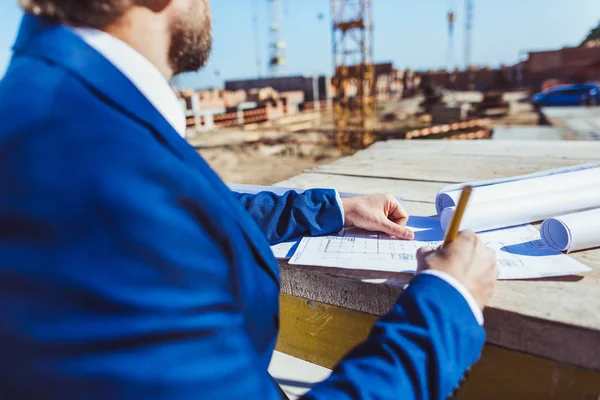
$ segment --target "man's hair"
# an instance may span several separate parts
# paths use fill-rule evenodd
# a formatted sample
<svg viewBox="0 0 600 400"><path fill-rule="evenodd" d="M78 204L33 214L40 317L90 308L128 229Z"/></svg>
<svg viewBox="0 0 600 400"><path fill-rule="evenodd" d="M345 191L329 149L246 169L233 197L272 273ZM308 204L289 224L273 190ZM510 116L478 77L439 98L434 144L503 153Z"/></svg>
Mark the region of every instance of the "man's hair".
<svg viewBox="0 0 600 400"><path fill-rule="evenodd" d="M21 6L25 12L40 16L58 23L81 27L103 28L114 22L120 17L132 6L137 2L134 0L18 0Z"/></svg>

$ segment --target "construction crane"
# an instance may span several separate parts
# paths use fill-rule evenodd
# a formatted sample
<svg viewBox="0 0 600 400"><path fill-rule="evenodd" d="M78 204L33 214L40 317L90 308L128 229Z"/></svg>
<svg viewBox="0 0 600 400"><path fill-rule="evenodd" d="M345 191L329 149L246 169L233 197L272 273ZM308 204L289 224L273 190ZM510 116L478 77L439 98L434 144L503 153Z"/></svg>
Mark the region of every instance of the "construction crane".
<svg viewBox="0 0 600 400"><path fill-rule="evenodd" d="M454 54L454 31L455 13L452 7L448 13L448 36L449 40L448 47L448 60L447 64L449 69L453 68L455 63Z"/></svg>
<svg viewBox="0 0 600 400"><path fill-rule="evenodd" d="M269 50L270 54L269 63L269 71L272 76L278 76L280 73L281 67L286 64L285 52L286 44L281 38L283 6L281 0L268 0L270 5L270 39Z"/></svg>
<svg viewBox="0 0 600 400"><path fill-rule="evenodd" d="M465 21L465 70L467 71L468 79L468 86L471 90L474 86L473 81L475 75L470 71L471 65L471 51L472 29L473 14L474 4L474 0L466 0L465 6L466 10L465 11L466 16Z"/></svg>
<svg viewBox="0 0 600 400"><path fill-rule="evenodd" d="M373 128L375 116L375 68L373 62L373 0L332 0L331 6L332 16L332 40L334 71L333 84L335 92L333 103L333 113L336 132L335 139L338 146L344 152L363 148L371 144L374 140Z"/></svg>
<svg viewBox="0 0 600 400"><path fill-rule="evenodd" d="M466 0L465 7L465 16L466 14L465 23L465 69L468 70L471 65L471 48L472 30L472 26L474 7L474 0Z"/></svg>
<svg viewBox="0 0 600 400"><path fill-rule="evenodd" d="M259 26L258 9L259 5L258 4L259 0L254 0L253 5L253 25L255 41L256 64L257 70L257 78L261 78L263 69L262 60L261 46L260 41Z"/></svg>

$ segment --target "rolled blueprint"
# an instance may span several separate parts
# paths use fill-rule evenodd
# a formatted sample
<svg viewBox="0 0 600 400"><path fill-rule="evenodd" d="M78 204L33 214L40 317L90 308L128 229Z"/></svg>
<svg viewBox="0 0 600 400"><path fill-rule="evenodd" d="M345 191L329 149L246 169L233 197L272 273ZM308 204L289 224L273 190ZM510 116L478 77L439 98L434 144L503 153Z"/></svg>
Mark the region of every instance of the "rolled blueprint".
<svg viewBox="0 0 600 400"><path fill-rule="evenodd" d="M486 202L469 204L461 222L461 229L467 229L479 232L540 221L560 215L600 208L600 187L596 186L592 188L580 188L565 190L559 187L555 187L553 192L536 194L527 197L509 198ZM442 229L446 231L456 207L450 207L443 210L440 218Z"/></svg>
<svg viewBox="0 0 600 400"><path fill-rule="evenodd" d="M600 168L596 168L599 163L579 165L561 169L541 172L539 173L491 181L472 183L475 188L470 199L470 205L514 197L525 197L555 191L560 188L562 190L571 190L575 188L591 187L600 185ZM454 185L443 189L436 195L436 207L439 217L444 208L456 206L463 185Z"/></svg>
<svg viewBox="0 0 600 400"><path fill-rule="evenodd" d="M540 231L543 242L547 245L559 251L576 251L600 247L600 209L595 209L578 213L574 213L548 219L541 225Z"/></svg>

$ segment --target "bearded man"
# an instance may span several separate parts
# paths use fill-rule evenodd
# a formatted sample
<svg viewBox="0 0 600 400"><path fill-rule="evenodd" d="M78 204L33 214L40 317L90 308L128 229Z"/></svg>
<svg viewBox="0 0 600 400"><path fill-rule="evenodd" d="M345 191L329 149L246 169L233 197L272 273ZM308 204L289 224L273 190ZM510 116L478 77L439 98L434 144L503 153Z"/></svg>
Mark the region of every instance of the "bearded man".
<svg viewBox="0 0 600 400"><path fill-rule="evenodd" d="M268 245L295 237L336 232L345 225L386 232L401 239L412 240L412 233L402 225L408 215L393 197L380 195L342 201L335 190L310 190L303 194L233 194L185 140L185 118L167 82L175 74L196 70L204 65L211 49L210 16L208 0L20 0L25 14L14 48L14 55L0 87L0 398L11 399L276 399L281 395L267 371L278 332L279 269ZM478 359L485 338L481 311L489 299L497 272L494 257L472 233L464 233L450 247L419 252L419 272L391 310L375 326L368 340L343 358L330 377L305 396L312 399L444 398L453 390L469 366Z"/></svg>

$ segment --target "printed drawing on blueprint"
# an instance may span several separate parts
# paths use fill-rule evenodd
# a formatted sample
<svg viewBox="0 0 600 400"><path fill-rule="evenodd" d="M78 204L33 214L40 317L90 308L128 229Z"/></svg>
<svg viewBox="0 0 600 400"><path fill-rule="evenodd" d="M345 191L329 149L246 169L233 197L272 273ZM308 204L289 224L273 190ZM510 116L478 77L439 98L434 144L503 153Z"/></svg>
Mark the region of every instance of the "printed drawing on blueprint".
<svg viewBox="0 0 600 400"><path fill-rule="evenodd" d="M442 244L444 235L437 217L410 217L408 225L415 233L415 241L404 241L381 234L352 229L344 229L337 235L331 236L303 238L290 264L396 272L414 272L417 268L416 253L419 248L424 247L438 248ZM524 225L481 233L479 236L486 246L495 251L500 272L500 279L525 279L587 272L589 268L571 258L544 245L536 228L530 225Z"/></svg>

